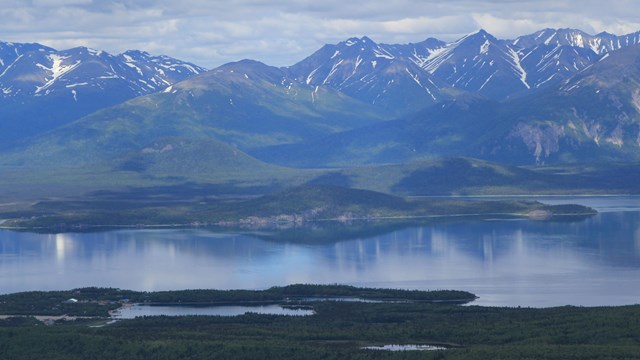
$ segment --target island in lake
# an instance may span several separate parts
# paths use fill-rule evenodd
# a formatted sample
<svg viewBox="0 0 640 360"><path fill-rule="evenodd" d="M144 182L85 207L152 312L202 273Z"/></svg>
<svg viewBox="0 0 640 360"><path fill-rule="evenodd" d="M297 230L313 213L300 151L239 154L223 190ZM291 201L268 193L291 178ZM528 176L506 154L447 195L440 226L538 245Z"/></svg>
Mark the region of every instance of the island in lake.
<svg viewBox="0 0 640 360"><path fill-rule="evenodd" d="M20 210L6 211L0 215L6 219L2 225L6 228L39 229L52 229L83 228L107 226L113 227L170 226L208 226L266 228L285 225L294 226L323 221L336 221L341 222L410 219L463 216L484 216L525 217L544 219L556 216L589 216L597 213L594 209L580 205L546 205L536 201L520 200L467 200L452 198L404 197L371 191L324 185L306 185L262 196L249 198L244 197L217 199L196 202L129 199L123 197L70 199L41 201Z"/></svg>

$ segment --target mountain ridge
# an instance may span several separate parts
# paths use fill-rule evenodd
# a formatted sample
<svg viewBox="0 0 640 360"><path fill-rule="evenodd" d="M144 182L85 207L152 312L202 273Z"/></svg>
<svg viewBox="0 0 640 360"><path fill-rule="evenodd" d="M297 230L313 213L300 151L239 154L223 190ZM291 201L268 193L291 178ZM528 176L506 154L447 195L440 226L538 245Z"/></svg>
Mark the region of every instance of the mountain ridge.
<svg viewBox="0 0 640 360"><path fill-rule="evenodd" d="M448 43L430 37L421 42L405 44L391 44L377 43L368 37L353 37L335 44L327 44L307 58L285 68L300 82L328 85L360 100L394 111L400 116L455 97L467 92L477 93L495 100L503 100L524 95L558 84L595 63L608 53L640 42L640 31L619 36L603 32L592 36L578 29L546 29L511 40L498 38L481 29ZM400 69L393 71L396 78L385 76L385 69ZM404 102L398 105L398 99L404 97Z"/></svg>
<svg viewBox="0 0 640 360"><path fill-rule="evenodd" d="M297 81L312 85L327 85L365 102L398 112L400 108L404 114L407 108L413 109L417 107L436 103L450 97L447 93L446 85L440 82L421 69L420 64L422 60L430 55L433 50L430 46L437 48L443 44L431 38L416 44L394 45L377 44L365 36L360 38L351 38L334 45L327 44L304 60L285 68Z"/></svg>

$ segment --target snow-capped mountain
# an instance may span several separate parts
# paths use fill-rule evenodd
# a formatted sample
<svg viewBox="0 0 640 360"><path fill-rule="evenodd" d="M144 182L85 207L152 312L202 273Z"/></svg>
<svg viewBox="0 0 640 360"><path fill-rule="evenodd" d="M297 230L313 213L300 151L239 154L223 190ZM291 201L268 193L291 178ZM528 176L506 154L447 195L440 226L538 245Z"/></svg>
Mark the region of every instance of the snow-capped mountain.
<svg viewBox="0 0 640 360"><path fill-rule="evenodd" d="M549 45L541 44L525 49L520 49L518 52L522 66L528 74L528 81L531 87L536 89L544 87L552 84L556 84L583 70L600 59L601 57L590 49L568 45L550 44Z"/></svg>
<svg viewBox="0 0 640 360"><path fill-rule="evenodd" d="M553 84L557 84L587 68L605 56L607 53L640 43L640 32L619 36L603 32L596 35L591 35L577 29L544 29L529 35L525 35L505 42L518 49L522 65L529 75L530 83L533 88L539 88Z"/></svg>
<svg viewBox="0 0 640 360"><path fill-rule="evenodd" d="M378 44L366 37L349 39L334 45L326 45L308 58L288 68L297 80L312 85L328 85L358 99L389 109L399 109L408 112L445 100L461 92L472 92L496 99L503 99L511 95L531 89L527 71L522 67L520 49L504 41L497 39L485 31L481 30L448 44L433 38L414 44L396 45Z"/></svg>
<svg viewBox="0 0 640 360"><path fill-rule="evenodd" d="M43 132L74 120L82 116L106 107L114 105L138 96L160 91L175 83L186 79L205 70L195 65L165 56L155 56L139 51L130 51L117 55L82 47L60 51L37 44L0 43L0 140L6 142L19 139Z"/></svg>
<svg viewBox="0 0 640 360"><path fill-rule="evenodd" d="M527 71L522 67L517 49L497 39L485 31L480 30L442 48L435 52L423 62L423 67L426 71L453 87L481 94L491 98L505 98L512 94L530 89Z"/></svg>
<svg viewBox="0 0 640 360"><path fill-rule="evenodd" d="M22 56L26 53L42 51L54 51L50 48L36 43L22 43L0 42L0 74L2 74L7 68L13 64L16 59Z"/></svg>
<svg viewBox="0 0 640 360"><path fill-rule="evenodd" d="M326 45L304 60L286 69L297 81L314 86L326 85L362 101L393 111L405 111L430 105L446 99L449 95L446 90L446 84L434 79L431 75L423 70L421 66L427 58L445 44L435 39L429 39L418 44L396 45L378 44L366 37L352 38L334 45Z"/></svg>
<svg viewBox="0 0 640 360"><path fill-rule="evenodd" d="M379 45L398 58L405 58L415 63L421 67L425 62L433 53L448 45L444 42L434 38L429 38L419 43L399 44L381 44Z"/></svg>
<svg viewBox="0 0 640 360"><path fill-rule="evenodd" d="M77 101L79 96L88 93L99 92L104 96L109 97L108 90L117 91L117 97L130 98L162 90L172 84L204 71L204 69L197 66L164 56L152 56L142 51L128 51L119 55L115 55L83 47L60 51L45 47L36 47L26 48L12 44L14 48L13 56L4 56L11 55L11 51L2 51L2 61L4 68L0 74L0 87L3 97L8 98L27 96L40 96L55 95L72 97ZM6 48L11 47L5 43Z"/></svg>
<svg viewBox="0 0 640 360"><path fill-rule="evenodd" d="M452 87L481 94L490 98L500 100L517 95L525 94L529 91L556 84L585 69L599 60L608 52L636 44L640 41L640 33L619 36L603 33L593 36L575 29L546 29L533 34L520 37L515 40L499 40L483 30L473 33L445 46L424 61L423 68Z"/></svg>
<svg viewBox="0 0 640 360"><path fill-rule="evenodd" d="M563 46L567 46L592 50L595 54L602 55L608 52L617 50L624 47L634 45L640 43L640 32L619 36L604 32L595 35L591 35L577 29L543 29L532 34L519 37L511 42L514 46L521 48L531 48L540 45Z"/></svg>
<svg viewBox="0 0 640 360"><path fill-rule="evenodd" d="M447 43L431 38L415 44L378 44L366 37L349 39L334 45L326 45L309 57L287 69L297 81L312 85L327 85L358 99L388 109L409 112L449 98L464 92L471 92L496 100L502 100L526 94L548 86L556 85L585 69L599 60L609 52L640 43L640 32L619 36L606 33L590 35L580 30L570 29L547 29L512 40L500 40L482 29L453 42Z"/></svg>

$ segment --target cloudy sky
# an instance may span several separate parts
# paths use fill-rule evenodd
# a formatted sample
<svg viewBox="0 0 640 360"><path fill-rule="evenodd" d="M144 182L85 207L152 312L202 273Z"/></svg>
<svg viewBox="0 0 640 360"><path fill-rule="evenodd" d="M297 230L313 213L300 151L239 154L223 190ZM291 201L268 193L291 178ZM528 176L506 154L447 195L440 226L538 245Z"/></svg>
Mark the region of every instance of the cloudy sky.
<svg viewBox="0 0 640 360"><path fill-rule="evenodd" d="M302 59L326 43L336 43L349 37L366 35L378 42L393 43L419 42L431 36L450 42L481 27L500 38L511 38L544 28L573 27L593 34L603 31L624 34L640 30L640 19L637 15L637 0L539 0L535 1L501 0L478 1L474 0L376 0L362 1L328 0L108 0L0 0L0 41L37 42L59 49L84 46L115 53L130 49L145 50L153 54L167 54L209 68L248 57L278 66L290 65Z"/></svg>

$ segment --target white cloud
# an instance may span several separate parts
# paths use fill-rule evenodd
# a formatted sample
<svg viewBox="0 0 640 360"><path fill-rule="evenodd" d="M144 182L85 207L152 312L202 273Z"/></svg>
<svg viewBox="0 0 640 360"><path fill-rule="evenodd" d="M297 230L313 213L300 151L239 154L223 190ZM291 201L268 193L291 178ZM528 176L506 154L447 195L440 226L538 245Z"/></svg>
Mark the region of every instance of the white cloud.
<svg viewBox="0 0 640 360"><path fill-rule="evenodd" d="M509 0L476 1L470 0L431 1L427 0L372 0L365 2L337 0L294 0L283 2L268 0L232 0L224 1L198 0L43 0L18 1L0 0L0 16L3 20L3 41L39 42L59 49L82 45L115 53L134 48L157 53L162 53L209 67L244 58L252 58L274 65L289 65L307 56L325 43L335 43L348 37L366 35L379 42L394 43L418 42L431 36L450 41L482 27L499 38L511 38L547 27L576 27L592 33L603 31L621 34L640 30L635 14L636 2L629 0L584 0L578 3L566 0L543 0L532 2Z"/></svg>
<svg viewBox="0 0 640 360"><path fill-rule="evenodd" d="M567 24L560 24L553 22L539 21L535 21L525 18L500 18L488 13L477 13L472 15L475 23L478 27L486 30L486 31L499 38L512 38L518 35L532 33L541 29L546 28L569 27Z"/></svg>
<svg viewBox="0 0 640 360"><path fill-rule="evenodd" d="M87 5L92 3L92 0L32 0L31 2L34 7L57 7L73 5Z"/></svg>

